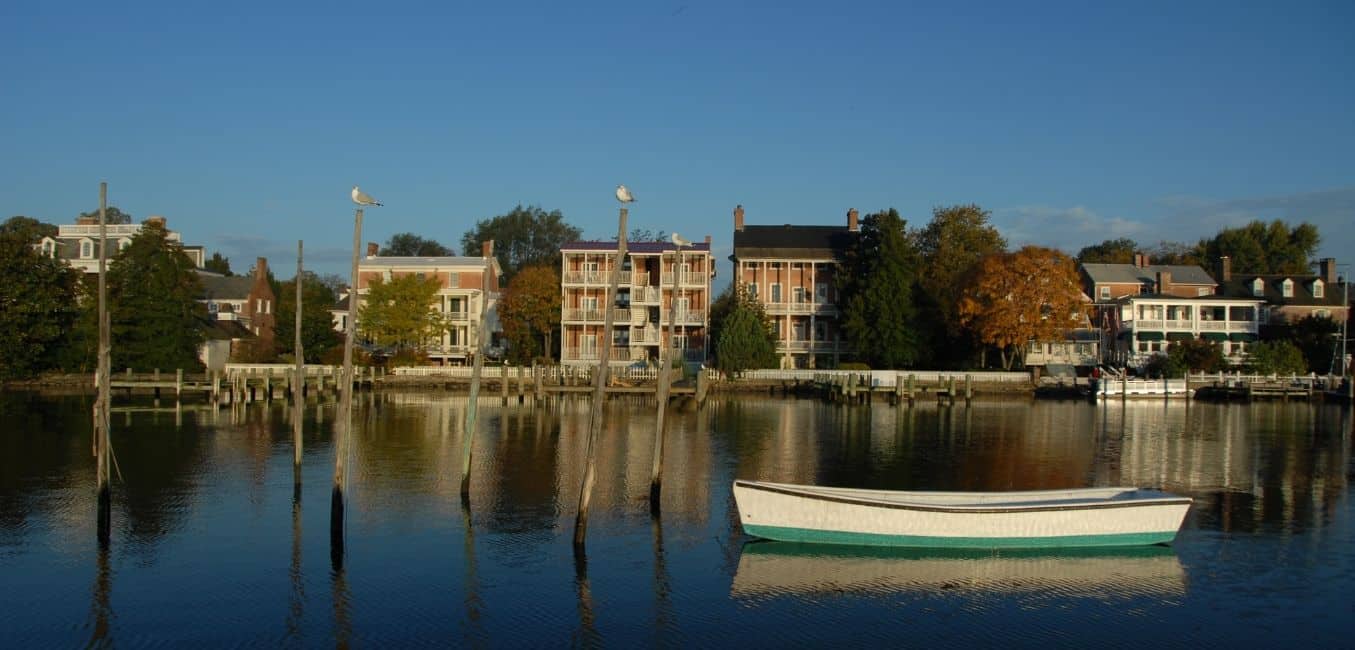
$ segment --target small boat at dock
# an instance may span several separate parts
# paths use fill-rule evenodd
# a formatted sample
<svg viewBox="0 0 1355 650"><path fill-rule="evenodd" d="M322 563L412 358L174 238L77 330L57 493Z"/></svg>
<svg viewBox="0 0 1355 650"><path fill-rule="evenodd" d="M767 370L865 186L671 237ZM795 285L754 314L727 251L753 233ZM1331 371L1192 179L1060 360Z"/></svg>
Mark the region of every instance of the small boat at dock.
<svg viewBox="0 0 1355 650"><path fill-rule="evenodd" d="M1148 545L1172 543L1193 500L1153 489L1117 487L1009 492L946 492L870 490L735 480L733 488L742 527L752 537L789 542L933 548L1029 548Z"/></svg>

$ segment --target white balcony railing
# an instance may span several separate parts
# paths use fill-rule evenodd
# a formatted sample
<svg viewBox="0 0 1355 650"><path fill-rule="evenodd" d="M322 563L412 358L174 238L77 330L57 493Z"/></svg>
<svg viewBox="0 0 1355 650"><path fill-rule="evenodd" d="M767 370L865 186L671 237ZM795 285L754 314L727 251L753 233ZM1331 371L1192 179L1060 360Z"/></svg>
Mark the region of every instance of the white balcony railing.
<svg viewBox="0 0 1355 650"><path fill-rule="evenodd" d="M468 322L470 319L470 313L463 311L457 311L455 312L449 312L443 315L448 320L454 322Z"/></svg>
<svg viewBox="0 0 1355 650"><path fill-rule="evenodd" d="M768 313L785 314L833 314L837 312L835 304L823 302L772 302L763 304Z"/></svg>
<svg viewBox="0 0 1355 650"><path fill-rule="evenodd" d="M707 278L707 274L695 271L691 271L683 273L679 273L679 282L681 286L694 287L700 287L705 286ZM672 272L668 272L661 275L661 285L665 287L671 287L674 279Z"/></svg>
<svg viewBox="0 0 1355 650"><path fill-rule="evenodd" d="M833 341L818 341L792 340L790 341L777 341L776 348L778 352L832 352L837 350L837 343Z"/></svg>
<svg viewBox="0 0 1355 650"><path fill-rule="evenodd" d="M660 343L660 339L659 330L650 328L633 328L630 332L630 340L632 344L651 345Z"/></svg>
<svg viewBox="0 0 1355 650"><path fill-rule="evenodd" d="M562 359L569 361L595 361L599 360L599 350L595 348L586 349L577 348L565 348L562 352ZM610 352L610 356L609 361L623 361L631 359L631 350L626 347L613 347Z"/></svg>

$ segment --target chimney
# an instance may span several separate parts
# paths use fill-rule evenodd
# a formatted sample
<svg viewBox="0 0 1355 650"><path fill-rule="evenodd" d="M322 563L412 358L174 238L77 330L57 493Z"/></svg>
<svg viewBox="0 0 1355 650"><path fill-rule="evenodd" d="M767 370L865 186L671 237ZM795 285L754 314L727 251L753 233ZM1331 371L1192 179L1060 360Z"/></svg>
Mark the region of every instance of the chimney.
<svg viewBox="0 0 1355 650"><path fill-rule="evenodd" d="M487 258L492 257L494 253L494 240L488 240L482 243L482 257Z"/></svg>
<svg viewBox="0 0 1355 650"><path fill-rule="evenodd" d="M1144 253L1135 253L1134 260L1135 266L1139 268L1147 268L1150 264L1150 259L1148 254Z"/></svg>
<svg viewBox="0 0 1355 650"><path fill-rule="evenodd" d="M712 238L711 235L707 234L708 235L705 235L704 241L708 248L709 248L712 242Z"/></svg>
<svg viewBox="0 0 1355 650"><path fill-rule="evenodd" d="M1320 276L1324 284L1332 285L1337 283L1337 275L1336 262L1334 258L1324 258L1319 261Z"/></svg>
<svg viewBox="0 0 1355 650"><path fill-rule="evenodd" d="M1171 273L1167 271L1159 271L1156 273L1157 283L1157 292L1164 295L1170 293L1171 283Z"/></svg>
<svg viewBox="0 0 1355 650"><path fill-rule="evenodd" d="M847 213L849 231L855 232L859 230L858 219L858 211L854 208L850 208Z"/></svg>
<svg viewBox="0 0 1355 650"><path fill-rule="evenodd" d="M379 246L377 243L371 242L367 242L366 256L369 258L373 258L378 256Z"/></svg>
<svg viewBox="0 0 1355 650"><path fill-rule="evenodd" d="M268 267L266 258L262 257L258 257L256 260L255 271L256 278L260 278L267 279Z"/></svg>
<svg viewBox="0 0 1355 650"><path fill-rule="evenodd" d="M1219 283L1226 283L1231 281L1231 260L1229 256L1221 256L1218 261L1218 267L1217 272Z"/></svg>
<svg viewBox="0 0 1355 650"><path fill-rule="evenodd" d="M744 230L744 210L739 203L734 210L734 229L736 232L740 232Z"/></svg>

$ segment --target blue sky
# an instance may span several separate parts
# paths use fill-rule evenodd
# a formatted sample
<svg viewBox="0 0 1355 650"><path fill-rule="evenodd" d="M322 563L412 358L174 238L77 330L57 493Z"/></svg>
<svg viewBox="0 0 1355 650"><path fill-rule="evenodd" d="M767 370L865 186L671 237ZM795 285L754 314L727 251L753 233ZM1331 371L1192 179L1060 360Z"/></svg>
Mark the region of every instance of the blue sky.
<svg viewBox="0 0 1355 650"><path fill-rule="evenodd" d="M1038 243L1075 250L1110 237L1191 241L1254 218L1312 221L1324 234L1321 253L1352 261L1355 205L1355 3L1055 3L746 3L701 1L585 3L66 3L13 0L0 5L0 153L0 218L21 214L60 223L96 206L98 181L109 181L111 202L138 217L161 215L190 242L224 253L241 272L259 255L289 276L297 239L305 239L309 265L322 272L345 272L353 225L348 189L356 183L387 204L369 211L363 240L378 241L405 230L454 246L475 221L506 212L519 202L560 210L589 237L608 238L615 233L614 185L624 182L637 194L631 226L679 232L695 241L710 233L720 258L729 255L734 204L745 205L748 224L845 223L846 209L898 208L914 226L925 224L934 206L974 202L988 209L1011 244Z"/></svg>

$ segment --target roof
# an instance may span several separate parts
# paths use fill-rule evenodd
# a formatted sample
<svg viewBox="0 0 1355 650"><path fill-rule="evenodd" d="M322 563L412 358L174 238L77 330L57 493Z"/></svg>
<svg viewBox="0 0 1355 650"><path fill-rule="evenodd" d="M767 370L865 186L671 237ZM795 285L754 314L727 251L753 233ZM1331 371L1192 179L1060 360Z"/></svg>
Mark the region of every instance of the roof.
<svg viewBox="0 0 1355 650"><path fill-rule="evenodd" d="M202 323L206 338L210 340L225 340L254 338L254 334L238 321L230 320L226 321L216 320L209 320Z"/></svg>
<svg viewBox="0 0 1355 650"><path fill-rule="evenodd" d="M734 258L792 258L833 259L854 246L859 236L859 231L854 231L845 226L796 225L787 224L776 226L745 226L743 230L736 230L734 234Z"/></svg>
<svg viewBox="0 0 1355 650"><path fill-rule="evenodd" d="M1194 303L1204 302L1211 303L1222 303L1253 304L1258 305L1264 302L1261 298L1243 297L1232 297L1220 295L1212 295L1185 297L1167 294L1151 293L1142 293L1123 296L1112 301L1118 303L1127 303L1135 301Z"/></svg>
<svg viewBox="0 0 1355 650"><path fill-rule="evenodd" d="M1081 267L1094 283L1142 284L1156 281L1158 272L1170 273L1172 284L1193 284L1215 286L1215 280L1198 265L1151 265L1144 267L1126 264L1084 263Z"/></svg>
<svg viewBox="0 0 1355 650"><path fill-rule="evenodd" d="M202 282L204 299L243 300L248 298L253 286L254 281L252 277L246 276L224 276L219 274L198 270L199 276Z"/></svg>
<svg viewBox="0 0 1355 650"><path fill-rule="evenodd" d="M616 251L618 247L618 241L576 241L564 243L561 247L561 251ZM627 252L631 254L658 254L675 250L677 246L670 242L627 242ZM699 242L683 248L688 251L709 252L711 247L709 243Z"/></svg>
<svg viewBox="0 0 1355 650"><path fill-rule="evenodd" d="M1222 284L1220 294L1230 297L1263 299L1271 305L1326 306L1339 308L1343 306L1345 288L1339 283L1325 284L1323 298L1313 297L1313 282L1321 277L1313 275L1235 274L1231 280ZM1283 297L1282 283L1286 279L1293 279L1293 297ZM1252 289L1253 281L1259 278L1264 281L1264 292L1262 296L1254 296Z"/></svg>
<svg viewBox="0 0 1355 650"><path fill-rule="evenodd" d="M360 258L359 267L422 268L437 267L441 268L454 267L464 267L478 269L483 268L486 258L482 257L452 256L436 256L432 257L410 256L376 256ZM494 272L496 276L502 275L503 271L496 256L492 257L494 268Z"/></svg>

